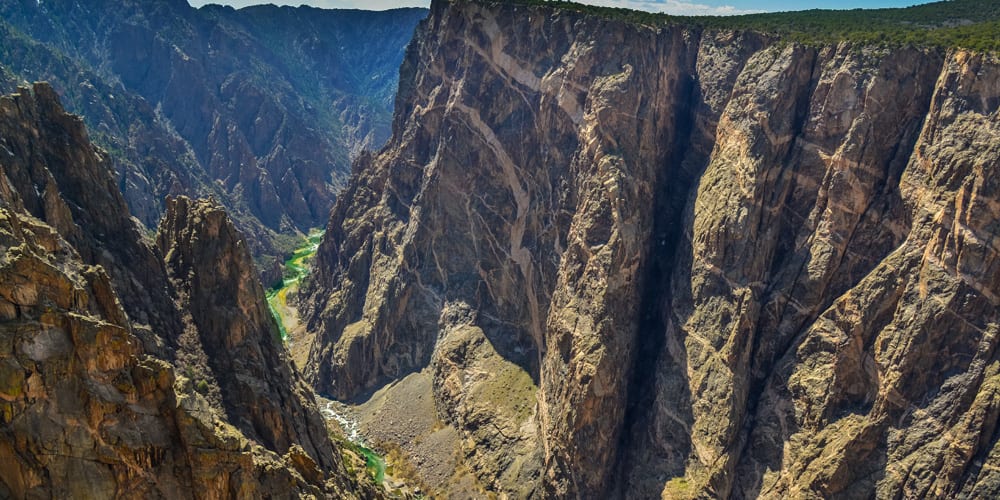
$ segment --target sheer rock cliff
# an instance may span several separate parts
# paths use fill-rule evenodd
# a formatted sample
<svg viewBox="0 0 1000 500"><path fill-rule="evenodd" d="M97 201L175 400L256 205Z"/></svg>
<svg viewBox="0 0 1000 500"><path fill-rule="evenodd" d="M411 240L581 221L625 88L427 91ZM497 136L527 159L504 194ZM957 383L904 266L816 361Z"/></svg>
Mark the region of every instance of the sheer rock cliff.
<svg viewBox="0 0 1000 500"><path fill-rule="evenodd" d="M64 112L53 89L44 83L0 98L0 437L0 498L125 498L378 497L380 492L348 475L310 393L291 368L263 299L263 292L244 243L225 214L209 202L174 201L159 238L168 259L142 235L114 181L114 173L106 152L91 146L81 118Z"/></svg>
<svg viewBox="0 0 1000 500"><path fill-rule="evenodd" d="M306 376L318 391L338 398L406 408L430 397L441 424L457 432L453 484L469 469L480 488L514 496L595 497L863 498L980 497L1000 494L1000 450L997 446L1000 306L1000 183L1000 63L995 55L956 50L876 47L852 44L805 46L749 32L634 24L543 6L435 1L403 62L392 138L378 154L361 156L334 209L300 305L313 339ZM390 442L394 435L372 428L371 433ZM417 459L420 473L437 474Z"/></svg>
<svg viewBox="0 0 1000 500"><path fill-rule="evenodd" d="M316 409L311 391L294 369L270 310L245 243L224 211L213 202L179 197L168 200L166 213L157 236L157 247L162 252L182 309L190 313L191 322L198 331L201 347L218 382L222 404L229 419L246 435L284 454L294 444L298 444L325 469L335 469L338 465L324 422Z"/></svg>

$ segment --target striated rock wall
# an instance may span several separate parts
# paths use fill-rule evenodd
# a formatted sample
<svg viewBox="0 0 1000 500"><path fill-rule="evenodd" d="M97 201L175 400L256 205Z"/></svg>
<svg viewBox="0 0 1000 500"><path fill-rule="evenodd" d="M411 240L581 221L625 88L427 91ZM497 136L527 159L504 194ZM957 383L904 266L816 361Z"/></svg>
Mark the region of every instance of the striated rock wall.
<svg viewBox="0 0 1000 500"><path fill-rule="evenodd" d="M997 486L995 373L998 318L997 261L1000 63L994 54L851 45L807 47L745 32L708 31L682 26L654 28L540 6L439 1L420 28L403 64L392 137L384 150L356 161L352 180L335 207L301 306L314 339L306 376L321 392L343 399L358 398L414 372L430 371L438 416L466 437L462 458L486 488L518 496L595 497L841 497L990 496ZM530 402L526 416L488 401L493 389ZM512 368L524 378L500 376Z"/></svg>
<svg viewBox="0 0 1000 500"><path fill-rule="evenodd" d="M176 200L159 241L169 251L166 265L158 249L142 237L113 181L113 171L104 153L91 145L80 118L64 112L52 88L43 83L0 98L0 453L0 498L118 498L379 497L371 484L350 478L321 418L312 395L292 370L269 314L246 245L216 205Z"/></svg>

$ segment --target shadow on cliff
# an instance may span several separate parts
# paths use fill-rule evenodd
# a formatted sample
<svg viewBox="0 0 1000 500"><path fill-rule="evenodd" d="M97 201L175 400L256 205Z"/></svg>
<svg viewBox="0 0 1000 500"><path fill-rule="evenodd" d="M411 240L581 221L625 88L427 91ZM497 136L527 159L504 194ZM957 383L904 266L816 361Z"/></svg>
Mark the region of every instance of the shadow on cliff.
<svg viewBox="0 0 1000 500"><path fill-rule="evenodd" d="M692 451L691 431L694 421L687 361L689 354L673 317L674 283L683 282L672 279L675 271L685 263L678 260L679 255L686 259L686 268L690 275L691 244L684 234L685 223L692 215L691 193L702 173L711 147L696 135L695 110L704 104L693 80L685 80L677 90L682 98L671 148L657 182L653 227L647 252L649 259L644 276L644 283L635 351L635 358L628 390L625 424L618 449L617 472L611 491L623 498L659 498L668 480L684 476L686 462Z"/></svg>

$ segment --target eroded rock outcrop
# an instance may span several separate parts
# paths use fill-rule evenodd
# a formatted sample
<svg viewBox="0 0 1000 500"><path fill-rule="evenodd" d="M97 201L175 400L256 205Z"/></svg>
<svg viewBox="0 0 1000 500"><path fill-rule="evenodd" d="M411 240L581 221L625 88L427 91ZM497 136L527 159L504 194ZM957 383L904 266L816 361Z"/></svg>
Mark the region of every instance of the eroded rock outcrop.
<svg viewBox="0 0 1000 500"><path fill-rule="evenodd" d="M521 497L534 494L562 497L888 497L992 495L997 484L996 330L1000 329L997 256L1000 63L992 54L839 44L812 48L752 33L677 26L649 27L542 6L440 1L422 24L404 62L392 138L382 152L358 160L349 186L335 207L301 306L315 337L306 376L321 391L345 400L376 393L381 405L407 405L408 392L390 398L414 373L429 374L438 417L463 435L458 454L485 488ZM511 395L512 406L484 403L496 389ZM533 406L528 415L514 411L524 400Z"/></svg>
<svg viewBox="0 0 1000 500"><path fill-rule="evenodd" d="M11 194L26 211L55 229L67 240L86 262L106 269L121 297L123 305L147 351L164 356L169 352L171 339L176 339L183 328L166 284L166 269L150 243L141 237L139 228L131 218L123 197L113 181L111 163L106 153L93 149L81 118L64 112L53 88L46 84L36 84L33 88L21 87L17 93L0 100L0 125L3 129L1 156L4 172L11 188Z"/></svg>
<svg viewBox="0 0 1000 500"><path fill-rule="evenodd" d="M0 291L0 496L18 498L227 498L308 496L319 497L377 497L370 483L357 482L345 471L309 392L297 379L278 343L266 343L275 330L246 249L225 215L204 204L167 220L177 241L166 245L176 258L165 265L157 249L142 237L113 181L113 172L104 153L90 145L81 118L65 113L50 86L38 84L0 101ZM223 265L234 272L214 275L228 287L218 287L198 272ZM247 316L220 314L220 308L232 304ZM185 228L207 237L197 242L185 238ZM182 255L207 259L185 267ZM201 339L198 346L184 344L191 337ZM186 297L203 299L196 308ZM218 345L228 345L232 351L219 352ZM246 398L236 406L233 395Z"/></svg>
<svg viewBox="0 0 1000 500"><path fill-rule="evenodd" d="M293 368L273 316L268 308L262 287L245 243L224 211L216 203L180 197L168 200L167 211L157 236L157 245L162 252L183 310L188 311L211 369L218 381L222 404L230 421L244 433L280 453L286 453L293 444L301 446L325 470L336 469L339 464L324 423L316 408L311 391Z"/></svg>

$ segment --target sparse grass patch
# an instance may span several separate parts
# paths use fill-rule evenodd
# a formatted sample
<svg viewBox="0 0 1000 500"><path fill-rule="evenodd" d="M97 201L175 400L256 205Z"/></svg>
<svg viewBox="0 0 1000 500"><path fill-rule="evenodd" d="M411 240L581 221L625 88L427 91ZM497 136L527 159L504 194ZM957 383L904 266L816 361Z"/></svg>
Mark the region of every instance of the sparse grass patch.
<svg viewBox="0 0 1000 500"><path fill-rule="evenodd" d="M421 491L428 495L431 490L422 480L416 468L407 458L405 453L399 445L395 443L380 443L380 448L385 450L385 455L386 471L390 476L403 482L410 487L419 487Z"/></svg>
<svg viewBox="0 0 1000 500"><path fill-rule="evenodd" d="M519 366L504 359L498 355L492 355L489 360L488 371L494 374L490 379L482 383L474 400L482 401L489 407L503 411L512 418L513 422L519 425L530 416L533 410L537 388L529 374Z"/></svg>
<svg viewBox="0 0 1000 500"><path fill-rule="evenodd" d="M535 401L535 393L538 389L530 375L519 366L505 360L501 360L501 364L496 372L496 376L484 385L481 394L485 402L495 408L506 408L517 424L525 421L531 414Z"/></svg>

